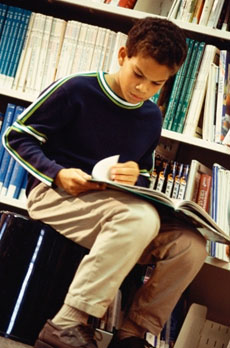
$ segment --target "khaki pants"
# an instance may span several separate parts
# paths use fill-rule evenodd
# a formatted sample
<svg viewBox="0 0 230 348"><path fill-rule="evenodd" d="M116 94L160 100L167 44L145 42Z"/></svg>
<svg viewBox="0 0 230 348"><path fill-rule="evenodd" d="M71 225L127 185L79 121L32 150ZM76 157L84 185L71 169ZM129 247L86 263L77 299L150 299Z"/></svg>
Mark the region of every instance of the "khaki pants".
<svg viewBox="0 0 230 348"><path fill-rule="evenodd" d="M69 195L61 189L53 189L41 183L33 189L28 198L28 211L31 218L41 220L51 226L66 237L81 245L90 249L89 254L85 256L79 266L65 299L65 303L96 317L102 317L124 279L136 263L148 264L157 261L153 275L147 283L140 288L136 294L129 312L129 318L140 326L155 334L160 331L182 293L195 276L204 262L206 255L205 240L194 229L179 221L173 220L166 215L160 218L159 213L153 205L129 194L113 190L97 191L88 192L75 197Z"/></svg>

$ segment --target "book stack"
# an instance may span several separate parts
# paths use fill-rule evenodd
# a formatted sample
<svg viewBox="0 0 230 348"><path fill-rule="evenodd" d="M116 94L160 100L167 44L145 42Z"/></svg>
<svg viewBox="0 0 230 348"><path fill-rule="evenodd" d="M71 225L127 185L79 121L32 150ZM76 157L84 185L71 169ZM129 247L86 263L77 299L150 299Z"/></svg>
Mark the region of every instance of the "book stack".
<svg viewBox="0 0 230 348"><path fill-rule="evenodd" d="M175 19L180 20L184 22L188 22L206 26L219 29L226 31L230 31L230 4L228 0L175 0L172 5L169 12L168 17L170 19Z"/></svg>
<svg viewBox="0 0 230 348"><path fill-rule="evenodd" d="M12 157L8 153L3 146L2 141L2 136L5 131L19 116L23 111L24 107L10 103L8 103L4 116L0 132L1 139L0 154L0 198L15 199L23 203L26 202L26 197L25 192L27 180L27 174L25 169Z"/></svg>

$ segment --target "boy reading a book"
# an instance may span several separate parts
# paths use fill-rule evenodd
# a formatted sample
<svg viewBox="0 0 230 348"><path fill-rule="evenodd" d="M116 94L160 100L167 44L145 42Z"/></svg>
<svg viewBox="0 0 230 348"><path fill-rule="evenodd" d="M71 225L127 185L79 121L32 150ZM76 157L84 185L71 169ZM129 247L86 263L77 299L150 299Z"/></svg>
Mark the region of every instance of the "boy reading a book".
<svg viewBox="0 0 230 348"><path fill-rule="evenodd" d="M205 240L193 227L166 216L161 216L156 207L148 202L123 192L107 189L102 185L90 181L92 168L98 161L112 155L120 154L120 162L110 168L110 179L122 184L139 185L147 186L149 182L147 175L152 167L152 155L160 138L162 122L160 108L149 100L181 66L185 58L187 48L182 30L168 20L149 18L138 20L129 33L126 46L120 48L118 55L120 70L112 74L100 73L88 73L68 76L54 83L24 112L18 120L5 134L5 146L10 152L29 172L27 191L28 197L28 211L31 218L41 220L50 225L60 233L90 250L89 254L84 257L70 286L63 305L55 317L47 321L35 344L35 348L71 348L75 347L94 348L98 346L94 338L94 330L88 323L89 316L101 318L114 298L122 282L136 263L156 265L149 281L139 288L119 330L110 344L110 347L143 348L149 346L144 337L147 331L157 335L161 330L183 291L193 279L201 267L206 257Z"/></svg>

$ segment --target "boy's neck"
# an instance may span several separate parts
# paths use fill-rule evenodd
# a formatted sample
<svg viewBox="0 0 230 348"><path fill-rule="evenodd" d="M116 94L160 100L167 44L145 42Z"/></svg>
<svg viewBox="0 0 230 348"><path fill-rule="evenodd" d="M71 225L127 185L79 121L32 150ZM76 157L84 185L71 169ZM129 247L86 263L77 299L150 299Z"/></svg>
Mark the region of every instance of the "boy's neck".
<svg viewBox="0 0 230 348"><path fill-rule="evenodd" d="M119 96L119 97L123 98L123 95L122 95L120 87L118 82L117 75L116 73L112 74L105 74L105 79L107 83L113 92Z"/></svg>

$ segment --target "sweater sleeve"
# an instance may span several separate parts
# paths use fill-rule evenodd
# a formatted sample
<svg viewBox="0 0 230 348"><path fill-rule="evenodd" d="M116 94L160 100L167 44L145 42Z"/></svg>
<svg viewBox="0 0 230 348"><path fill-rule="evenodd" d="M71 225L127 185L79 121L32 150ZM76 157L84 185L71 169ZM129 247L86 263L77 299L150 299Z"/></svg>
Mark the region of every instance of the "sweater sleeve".
<svg viewBox="0 0 230 348"><path fill-rule="evenodd" d="M64 89L60 87L60 81L59 81L46 90L40 97L25 110L13 124L13 125L6 130L3 136L3 145L7 150L26 170L40 181L50 186L51 186L56 175L63 167L51 159L47 157L43 150L43 147L46 143L51 133L54 134L66 121L66 117L64 117L60 111L67 102Z"/></svg>

